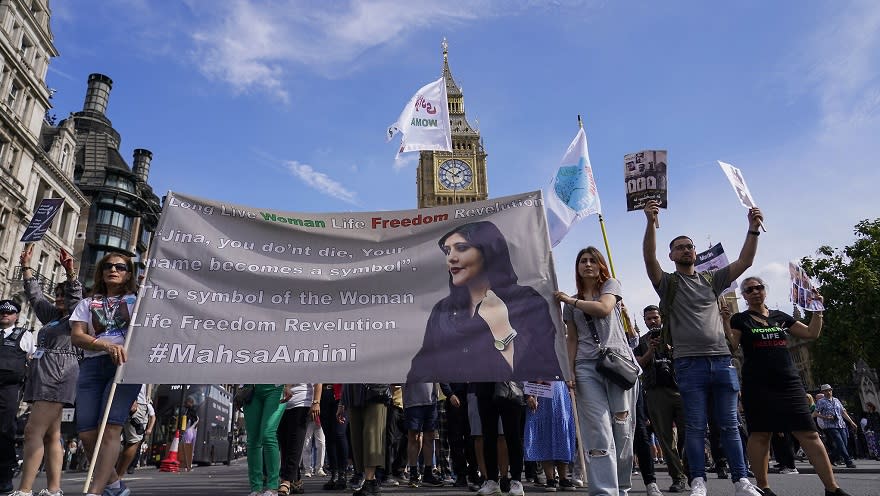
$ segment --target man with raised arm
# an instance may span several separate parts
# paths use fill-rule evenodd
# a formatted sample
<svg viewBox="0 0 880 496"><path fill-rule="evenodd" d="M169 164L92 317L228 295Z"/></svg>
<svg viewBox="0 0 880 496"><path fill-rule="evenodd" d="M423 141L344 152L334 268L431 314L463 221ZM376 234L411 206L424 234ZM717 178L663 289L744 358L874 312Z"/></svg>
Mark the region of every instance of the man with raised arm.
<svg viewBox="0 0 880 496"><path fill-rule="evenodd" d="M687 236L676 236L669 244L669 259L676 265L673 273L663 272L656 255L656 227L659 214L659 203L650 200L645 205L646 227L643 243L643 255L649 279L660 297L660 306L665 324L664 335L673 347L673 363L675 375L685 408L686 429L685 444L691 482L691 496L706 496L704 456L704 442L706 435L708 401L712 401L711 409L721 433L722 446L728 458L736 496L761 496L760 492L748 479L737 422L737 395L740 387L735 367L732 362L717 300L725 289L753 263L763 216L757 207L748 211L749 226L739 258L724 268L700 273L695 270L696 252L692 239Z"/></svg>

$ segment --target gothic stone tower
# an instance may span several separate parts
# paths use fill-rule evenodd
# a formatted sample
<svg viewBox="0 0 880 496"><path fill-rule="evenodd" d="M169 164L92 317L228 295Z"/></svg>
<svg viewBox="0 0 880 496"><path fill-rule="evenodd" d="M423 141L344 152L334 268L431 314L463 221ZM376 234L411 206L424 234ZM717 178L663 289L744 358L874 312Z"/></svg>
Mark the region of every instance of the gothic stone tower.
<svg viewBox="0 0 880 496"><path fill-rule="evenodd" d="M483 147L479 131L468 122L465 111L462 91L453 78L448 63L448 47L445 38L442 45L443 53L443 77L446 82L453 152L421 151L417 174L418 207L423 208L485 200L488 196L486 165L486 153Z"/></svg>

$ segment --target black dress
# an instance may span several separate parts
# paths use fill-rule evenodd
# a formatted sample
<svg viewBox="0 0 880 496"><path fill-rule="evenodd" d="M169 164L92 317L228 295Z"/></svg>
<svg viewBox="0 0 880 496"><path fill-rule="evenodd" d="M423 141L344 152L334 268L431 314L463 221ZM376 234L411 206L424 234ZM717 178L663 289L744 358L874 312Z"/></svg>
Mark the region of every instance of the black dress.
<svg viewBox="0 0 880 496"><path fill-rule="evenodd" d="M790 316L777 310L770 310L768 318L757 314L757 318L766 319L767 325L756 319L756 314L748 311L736 314L731 319L731 327L741 332L740 345L743 349L744 361L742 372L742 398L749 432L779 432L815 430L806 396L806 392L787 348L787 331L796 321Z"/></svg>

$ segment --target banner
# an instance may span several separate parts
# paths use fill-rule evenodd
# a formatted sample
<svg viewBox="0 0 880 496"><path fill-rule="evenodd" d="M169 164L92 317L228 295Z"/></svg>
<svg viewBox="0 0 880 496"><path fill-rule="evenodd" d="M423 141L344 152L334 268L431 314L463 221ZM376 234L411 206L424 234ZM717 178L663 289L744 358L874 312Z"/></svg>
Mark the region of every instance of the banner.
<svg viewBox="0 0 880 496"><path fill-rule="evenodd" d="M719 243L712 246L707 250L697 254L695 268L699 272L715 270L728 266L729 262L722 245ZM729 287L724 290L722 294L734 292L737 287L737 283L734 279Z"/></svg>
<svg viewBox="0 0 880 496"><path fill-rule="evenodd" d="M43 198L36 210L32 219L22 235L21 242L35 242L41 240L50 226L52 220L60 209L64 202L63 198Z"/></svg>
<svg viewBox="0 0 880 496"><path fill-rule="evenodd" d="M550 192L546 195L547 207L547 215L551 244L554 248L562 240L574 223L583 218L593 214L601 213L601 206L590 162L586 137L584 129L580 128L575 138L569 146L562 160L559 168L551 183Z"/></svg>
<svg viewBox="0 0 880 496"><path fill-rule="evenodd" d="M667 208L667 150L644 150L636 153L626 154L624 158L624 173L627 204L627 211L631 211L643 209L646 202L650 200L655 200L659 202L661 208Z"/></svg>
<svg viewBox="0 0 880 496"><path fill-rule="evenodd" d="M806 273L800 265L794 262L789 262L789 267L791 286L790 301L803 309L811 311L825 311L824 305L821 301L814 299L815 289L811 279Z"/></svg>
<svg viewBox="0 0 880 496"><path fill-rule="evenodd" d="M146 264L148 268L133 317L128 346L129 360L120 371L125 383L173 383L185 378L188 383L354 383L449 382L520 380L560 380L567 367L561 313L551 294L556 288L540 191L493 200L421 210L327 214L286 212L241 206L169 192Z"/></svg>
<svg viewBox="0 0 880 496"><path fill-rule="evenodd" d="M451 126L449 117L445 79L442 77L436 81L423 86L411 99L400 115L397 121L389 126L387 133L387 141L391 140L398 132L403 134L400 147L397 154L416 150L452 151L451 136Z"/></svg>
<svg viewBox="0 0 880 496"><path fill-rule="evenodd" d="M725 174L743 206L749 208L753 208L757 206L753 199L743 176L740 170L732 165L721 161L717 161Z"/></svg>

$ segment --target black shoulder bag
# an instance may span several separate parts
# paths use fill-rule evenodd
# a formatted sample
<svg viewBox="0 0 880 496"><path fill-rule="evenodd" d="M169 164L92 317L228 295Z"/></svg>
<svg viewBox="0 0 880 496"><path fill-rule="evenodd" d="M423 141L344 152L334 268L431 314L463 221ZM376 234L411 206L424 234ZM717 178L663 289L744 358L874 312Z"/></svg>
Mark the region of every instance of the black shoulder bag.
<svg viewBox="0 0 880 496"><path fill-rule="evenodd" d="M592 336L599 350L599 357L596 367L597 371L606 378L623 389L628 390L632 388L638 379L638 369L636 365L625 356L601 345L595 323L590 315L584 312L584 315L590 328Z"/></svg>

